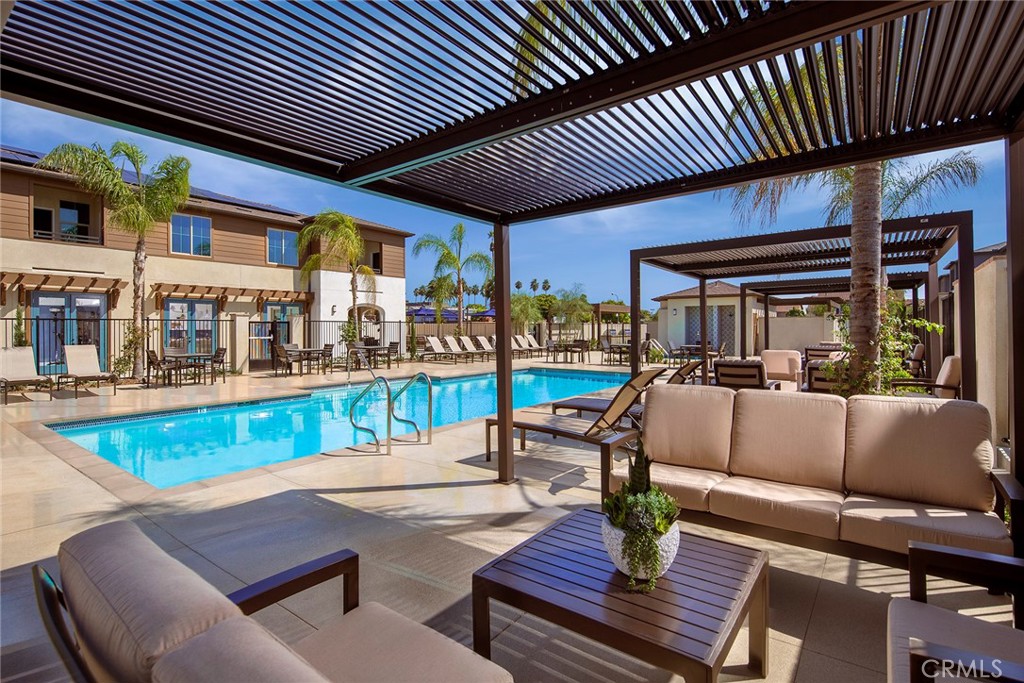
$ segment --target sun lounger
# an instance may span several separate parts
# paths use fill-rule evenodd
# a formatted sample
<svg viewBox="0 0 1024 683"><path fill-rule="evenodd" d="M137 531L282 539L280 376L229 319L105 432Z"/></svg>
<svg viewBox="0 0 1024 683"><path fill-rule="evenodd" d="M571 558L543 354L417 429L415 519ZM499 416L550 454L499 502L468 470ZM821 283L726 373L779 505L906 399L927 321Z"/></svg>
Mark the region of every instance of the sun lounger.
<svg viewBox="0 0 1024 683"><path fill-rule="evenodd" d="M516 335L515 339L521 349L527 353L531 357L540 352L544 352L544 348L534 344L529 341L526 335Z"/></svg>
<svg viewBox="0 0 1024 683"><path fill-rule="evenodd" d="M450 358L454 362L458 362L452 353L444 348L438 338L431 336L426 336L425 340L428 348L420 351L420 361L426 361L428 356L434 360L446 358Z"/></svg>
<svg viewBox="0 0 1024 683"><path fill-rule="evenodd" d="M54 383L52 378L38 374L36 366L32 347L25 347L0 348L0 388L2 392L4 405L8 404L8 395L12 386L27 386L46 387L49 391L51 401Z"/></svg>
<svg viewBox="0 0 1024 683"><path fill-rule="evenodd" d="M601 413L608 409L614 399L591 397L574 397L552 403L552 414L557 414L557 410L575 410L578 417L582 417L583 412ZM652 369L643 372L635 378L631 382L640 387L641 392L647 389L665 369ZM632 419L639 420L643 415L643 407L640 403L629 408L629 415ZM681 374L682 368L669 378L669 383L674 384L683 383L686 376Z"/></svg>
<svg viewBox="0 0 1024 683"><path fill-rule="evenodd" d="M485 361L488 356L495 356L494 350L480 349L477 348L469 336L460 336L459 338L467 351L473 354L482 356Z"/></svg>
<svg viewBox="0 0 1024 683"><path fill-rule="evenodd" d="M459 358L464 358L467 362L471 362L475 360L476 353L471 353L462 349L456 340L453 336L445 336L444 341L447 345L453 358L455 358L457 363Z"/></svg>
<svg viewBox="0 0 1024 683"><path fill-rule="evenodd" d="M511 353L513 357L519 356L521 359L523 356L532 357L532 351L528 348L523 348L516 338L515 336L510 337Z"/></svg>
<svg viewBox="0 0 1024 683"><path fill-rule="evenodd" d="M481 349L496 356L496 351L491 344L487 337L482 335L477 335L476 339Z"/></svg>
<svg viewBox="0 0 1024 683"><path fill-rule="evenodd" d="M78 398L78 388L80 384L95 381L98 387L101 381L112 381L115 396L119 377L113 372L105 372L100 369L98 351L95 345L88 344L84 345L67 345L63 347L67 371L57 377L57 385L58 391L63 384L72 383L74 387L75 398Z"/></svg>
<svg viewBox="0 0 1024 683"><path fill-rule="evenodd" d="M545 352L545 347L539 344L535 337L531 333L524 336L530 346L528 347L532 349L536 352Z"/></svg>

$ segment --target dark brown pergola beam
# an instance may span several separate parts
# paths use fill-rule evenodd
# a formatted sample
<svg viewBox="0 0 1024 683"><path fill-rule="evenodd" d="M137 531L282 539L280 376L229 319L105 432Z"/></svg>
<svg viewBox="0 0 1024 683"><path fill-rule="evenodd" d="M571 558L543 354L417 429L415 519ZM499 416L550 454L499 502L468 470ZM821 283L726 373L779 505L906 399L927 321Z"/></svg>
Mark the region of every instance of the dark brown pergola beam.
<svg viewBox="0 0 1024 683"><path fill-rule="evenodd" d="M769 293L773 295L794 294L810 294L840 292L849 291L850 276L843 277L794 279L789 280L745 282L740 285L751 293ZM921 271L912 273L899 273L887 275L888 284L894 289L910 289L923 285L927 279L927 272Z"/></svg>
<svg viewBox="0 0 1024 683"><path fill-rule="evenodd" d="M1009 312L1008 329L1008 370L1009 436L1012 453L1011 467L1018 482L1024 483L1024 130L1008 137L1005 149L1006 164L1007 222L1007 275Z"/></svg>
<svg viewBox="0 0 1024 683"><path fill-rule="evenodd" d="M758 18L654 54L632 61L569 85L503 108L347 165L338 174L337 178L352 185L361 185L417 168L505 139L633 100L819 42L858 28L877 24L936 6L940 2L852 1L839 3L808 0L794 3Z"/></svg>
<svg viewBox="0 0 1024 683"><path fill-rule="evenodd" d="M742 268L761 265L765 262L765 257L749 257L718 261L713 260L676 264L667 262L655 263L651 260L646 260L649 264L681 272L709 272L729 268ZM930 248L921 243L916 243L910 246L897 243L893 244L883 244L882 249L883 255L897 254L909 251L929 253L922 260L934 260L941 257L947 249L944 248L946 239L940 244L933 244ZM851 249L847 247L820 251L813 253L795 255L793 262L827 260L847 258ZM955 235L951 239L955 245L956 241Z"/></svg>
<svg viewBox="0 0 1024 683"><path fill-rule="evenodd" d="M851 267L848 259L846 261L830 265L816 264L786 268L769 264L762 268L734 272L704 271L681 271L669 268L663 268L656 262L646 261L647 264L678 274L698 279L704 277L721 279L726 278L734 279L747 277L775 275L825 272L839 270L847 270ZM919 265L933 260L928 256L915 256L900 258L887 258L883 256L882 267L906 266Z"/></svg>

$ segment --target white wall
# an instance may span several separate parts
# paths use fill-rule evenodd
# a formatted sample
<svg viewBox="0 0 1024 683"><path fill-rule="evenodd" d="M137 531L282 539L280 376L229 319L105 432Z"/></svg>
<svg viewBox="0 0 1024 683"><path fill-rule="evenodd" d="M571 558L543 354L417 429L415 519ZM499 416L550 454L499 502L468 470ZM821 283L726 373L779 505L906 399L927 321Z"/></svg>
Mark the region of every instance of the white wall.
<svg viewBox="0 0 1024 683"><path fill-rule="evenodd" d="M699 297L662 300L658 316L657 339L664 345L678 346L686 341L686 328L687 308L699 308ZM762 306L752 297L747 297L747 355L754 353L754 329L755 319L760 317ZM739 347L740 322L739 317L740 299L736 297L712 297L708 299L708 306L733 306L737 316L735 323L735 336L733 347L739 356ZM677 315L671 314L674 309Z"/></svg>
<svg viewBox="0 0 1024 683"><path fill-rule="evenodd" d="M347 320L348 311L351 306L350 274L331 271L316 271L311 277L312 289L316 294L310 313L310 320L329 320L341 322ZM376 278L376 290L372 298L367 291L359 291L357 300L359 304L371 304L383 310L383 321L398 321L405 320L405 278L378 276Z"/></svg>
<svg viewBox="0 0 1024 683"><path fill-rule="evenodd" d="M802 351L807 346L817 344L823 341L831 341L835 339L836 322L825 317L818 317L812 316L798 317L773 316L769 325L769 344L768 348L780 350L797 350ZM759 339L764 340L764 319L758 321Z"/></svg>

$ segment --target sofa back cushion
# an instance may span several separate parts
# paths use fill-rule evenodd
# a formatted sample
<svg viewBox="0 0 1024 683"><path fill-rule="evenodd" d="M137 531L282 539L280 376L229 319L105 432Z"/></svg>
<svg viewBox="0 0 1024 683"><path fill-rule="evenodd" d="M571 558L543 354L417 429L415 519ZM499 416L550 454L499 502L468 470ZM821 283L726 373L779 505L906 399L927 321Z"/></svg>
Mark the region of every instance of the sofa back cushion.
<svg viewBox="0 0 1024 683"><path fill-rule="evenodd" d="M153 670L153 683L193 683L197 681L244 681L248 683L277 683L287 681L310 683L326 683L327 679L304 659L253 620L246 617L236 617L219 623L158 660Z"/></svg>
<svg viewBox="0 0 1024 683"><path fill-rule="evenodd" d="M648 456L659 462L728 473L732 417L735 392L726 388L690 385L655 385L647 391L644 404L643 425L644 444Z"/></svg>
<svg viewBox="0 0 1024 683"><path fill-rule="evenodd" d="M989 412L977 402L904 397L858 396L850 399L845 484L851 492L936 505L983 511L991 511L994 501L994 492L989 476L994 454L989 438L991 432Z"/></svg>
<svg viewBox="0 0 1024 683"><path fill-rule="evenodd" d="M802 359L799 351L791 350L762 350L760 359L764 362L768 380L799 381L801 372Z"/></svg>
<svg viewBox="0 0 1024 683"><path fill-rule="evenodd" d="M734 418L730 472L736 475L842 492L846 423L846 401L838 396L789 392L743 390L737 393Z"/></svg>
<svg viewBox="0 0 1024 683"><path fill-rule="evenodd" d="M159 548L131 522L117 521L88 529L64 541L58 552L62 586L73 625L85 659L97 680L110 680L125 683L150 680L153 665L162 655L221 621L242 614L234 604L203 579Z"/></svg>

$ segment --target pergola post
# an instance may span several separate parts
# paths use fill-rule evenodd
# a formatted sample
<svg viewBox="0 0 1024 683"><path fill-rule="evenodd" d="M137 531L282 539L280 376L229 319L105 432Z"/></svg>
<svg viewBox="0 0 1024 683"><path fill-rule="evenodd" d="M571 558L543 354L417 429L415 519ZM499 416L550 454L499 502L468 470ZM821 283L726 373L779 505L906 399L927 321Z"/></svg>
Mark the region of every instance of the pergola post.
<svg viewBox="0 0 1024 683"><path fill-rule="evenodd" d="M740 289L740 313L739 330L740 358L745 360L747 356L746 346L747 332L746 294L746 286L741 284Z"/></svg>
<svg viewBox="0 0 1024 683"><path fill-rule="evenodd" d="M509 484L516 482L514 474L512 376L511 330L510 287L509 225L498 222L494 224L493 236L494 248L494 302L496 330L497 417L498 483Z"/></svg>
<svg viewBox="0 0 1024 683"><path fill-rule="evenodd" d="M938 323L940 316L939 307L938 262L933 261L928 264L928 276L925 289L926 307L926 318L933 323ZM929 376L934 379L937 373L942 357L941 345L939 335L930 331L927 335L926 352L926 357Z"/></svg>
<svg viewBox="0 0 1024 683"><path fill-rule="evenodd" d="M1009 135L1006 142L1007 242L1008 324L1008 372L1009 433L1012 450L1011 469L1018 481L1024 483L1024 130Z"/></svg>
<svg viewBox="0 0 1024 683"><path fill-rule="evenodd" d="M917 286L914 286L911 291L912 291L912 315L914 319L920 318L920 312L919 289Z"/></svg>
<svg viewBox="0 0 1024 683"><path fill-rule="evenodd" d="M631 252L630 257L630 369L632 376L637 376L640 371L640 359L639 355L640 341L640 300L641 296L640 263L639 255Z"/></svg>
<svg viewBox="0 0 1024 683"><path fill-rule="evenodd" d="M765 295L763 300L765 325L763 345L761 350L765 350L769 348L770 340L769 332L771 299L769 295Z"/></svg>
<svg viewBox="0 0 1024 683"><path fill-rule="evenodd" d="M977 365L976 361L975 296L974 248L973 229L973 213L958 228L957 239L959 279L958 283L959 297L959 327L961 366L961 389L962 399L977 401Z"/></svg>
<svg viewBox="0 0 1024 683"><path fill-rule="evenodd" d="M702 277L699 280L699 291L701 351L702 365L702 383L706 385L710 384L710 365L708 361L708 339L707 316L707 291L706 278Z"/></svg>

